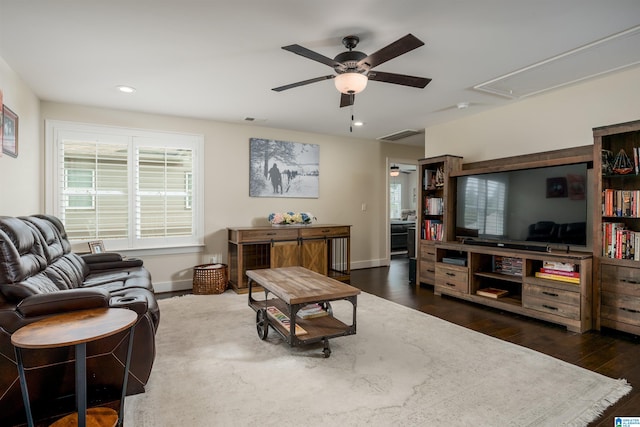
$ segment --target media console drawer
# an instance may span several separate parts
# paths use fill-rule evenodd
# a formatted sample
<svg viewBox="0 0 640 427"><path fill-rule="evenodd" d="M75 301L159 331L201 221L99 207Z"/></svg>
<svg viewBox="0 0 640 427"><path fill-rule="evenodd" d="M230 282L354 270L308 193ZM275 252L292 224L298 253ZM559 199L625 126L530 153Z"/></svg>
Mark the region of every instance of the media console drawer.
<svg viewBox="0 0 640 427"><path fill-rule="evenodd" d="M431 284L435 283L435 262L431 261L426 261L420 260L420 278L422 282L429 283Z"/></svg>
<svg viewBox="0 0 640 427"><path fill-rule="evenodd" d="M522 303L525 308L532 309L576 320L580 319L580 293L549 287L536 285L525 283L523 289Z"/></svg>
<svg viewBox="0 0 640 427"><path fill-rule="evenodd" d="M603 292L607 291L625 294L640 297L640 269L636 268L603 264L601 267L601 279L600 281Z"/></svg>
<svg viewBox="0 0 640 427"><path fill-rule="evenodd" d="M627 295L623 295L607 292L601 293L601 321L604 326L612 327L616 327L618 322L636 326L640 326L640 303L637 297Z"/></svg>
<svg viewBox="0 0 640 427"><path fill-rule="evenodd" d="M468 294L469 292L469 279L468 268L464 267L452 266L441 263L436 263L436 287L443 291L451 291Z"/></svg>

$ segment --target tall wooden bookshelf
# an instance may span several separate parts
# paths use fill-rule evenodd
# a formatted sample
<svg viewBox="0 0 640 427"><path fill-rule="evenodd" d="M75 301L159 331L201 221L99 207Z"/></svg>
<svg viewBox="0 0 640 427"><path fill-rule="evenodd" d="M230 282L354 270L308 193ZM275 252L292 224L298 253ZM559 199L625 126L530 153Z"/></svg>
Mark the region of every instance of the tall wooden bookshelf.
<svg viewBox="0 0 640 427"><path fill-rule="evenodd" d="M418 202L418 221L416 232L418 238L417 277L416 284L419 288L420 283L435 285L435 268L436 258L435 243L455 240L455 200L456 196L455 181L451 179L451 173L460 170L462 162L462 157L448 155L421 159L418 163L420 196Z"/></svg>
<svg viewBox="0 0 640 427"><path fill-rule="evenodd" d="M593 227L594 283L597 318L597 328L606 327L640 335L640 238L640 209L640 171L635 166L637 162L633 151L640 149L640 120L593 129L594 143L594 165L595 177ZM623 150L633 165L632 170L623 170L612 164L615 159Z"/></svg>

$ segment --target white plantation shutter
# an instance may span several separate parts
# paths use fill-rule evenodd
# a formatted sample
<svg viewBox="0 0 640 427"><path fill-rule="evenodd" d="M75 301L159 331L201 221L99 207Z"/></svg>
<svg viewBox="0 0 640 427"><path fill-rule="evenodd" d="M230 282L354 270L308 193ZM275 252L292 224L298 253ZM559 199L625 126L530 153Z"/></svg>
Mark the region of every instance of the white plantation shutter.
<svg viewBox="0 0 640 427"><path fill-rule="evenodd" d="M105 143L97 141L84 141L65 138L59 142L58 160L60 165L58 182L60 187L58 202L58 215L65 225L70 240L123 239L128 238L128 178L127 145L118 143ZM78 179L69 179L74 176Z"/></svg>
<svg viewBox="0 0 640 427"><path fill-rule="evenodd" d="M191 191L188 187L188 181L192 173L193 154L192 150L182 149L146 147L137 147L137 161L136 165L137 175L137 190L136 211L137 223L136 238L160 238L176 236L190 236L193 231L192 222Z"/></svg>
<svg viewBox="0 0 640 427"><path fill-rule="evenodd" d="M52 184L47 186L47 205L53 207L47 210L62 219L71 241L103 240L108 249L146 248L202 244L202 191L201 186L202 162L197 154L202 148L202 136L171 134L58 122L47 123L47 139L52 148L46 152Z"/></svg>

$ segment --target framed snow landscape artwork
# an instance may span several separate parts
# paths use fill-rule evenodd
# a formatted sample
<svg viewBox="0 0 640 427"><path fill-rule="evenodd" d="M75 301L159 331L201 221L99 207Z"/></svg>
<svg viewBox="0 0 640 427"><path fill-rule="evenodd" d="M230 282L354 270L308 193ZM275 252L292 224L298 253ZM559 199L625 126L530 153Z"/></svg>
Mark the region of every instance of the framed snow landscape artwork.
<svg viewBox="0 0 640 427"><path fill-rule="evenodd" d="M319 198L319 145L254 138L250 138L250 176L249 181L251 197Z"/></svg>

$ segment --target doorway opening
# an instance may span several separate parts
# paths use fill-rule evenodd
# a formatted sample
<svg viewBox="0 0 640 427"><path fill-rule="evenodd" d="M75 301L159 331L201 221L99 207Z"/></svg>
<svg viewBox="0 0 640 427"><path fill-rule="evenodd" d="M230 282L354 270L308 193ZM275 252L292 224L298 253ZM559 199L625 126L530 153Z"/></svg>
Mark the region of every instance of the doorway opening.
<svg viewBox="0 0 640 427"><path fill-rule="evenodd" d="M416 236L418 196L418 182L417 161L411 160L389 159L387 171L388 184L387 199L387 205L388 255L387 260L390 265L392 258L415 258L416 248Z"/></svg>

